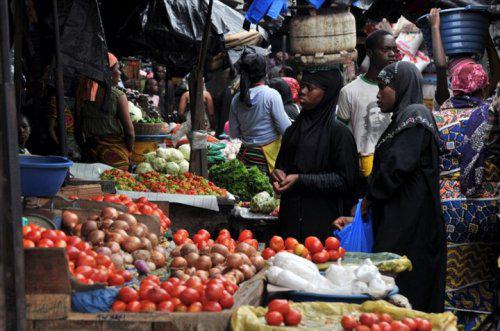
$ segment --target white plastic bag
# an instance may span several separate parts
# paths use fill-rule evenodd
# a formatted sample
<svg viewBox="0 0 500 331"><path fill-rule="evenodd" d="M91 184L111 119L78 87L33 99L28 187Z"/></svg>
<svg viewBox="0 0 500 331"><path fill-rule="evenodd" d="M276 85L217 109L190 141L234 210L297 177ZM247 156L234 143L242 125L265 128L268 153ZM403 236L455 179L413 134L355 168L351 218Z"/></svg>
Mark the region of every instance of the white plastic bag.
<svg viewBox="0 0 500 331"><path fill-rule="evenodd" d="M423 36L422 32L415 33L411 32L401 32L396 40L396 43L399 50L406 54L415 55L417 52L420 46L423 41Z"/></svg>
<svg viewBox="0 0 500 331"><path fill-rule="evenodd" d="M374 265L370 259L366 259L356 270L355 273L356 279L363 282L368 283L378 275L380 275L378 268Z"/></svg>
<svg viewBox="0 0 500 331"><path fill-rule="evenodd" d="M266 271L266 275L268 282L274 285L288 288L292 290L312 292L314 289L311 283L290 271L289 270L285 270L279 267L273 266Z"/></svg>
<svg viewBox="0 0 500 331"><path fill-rule="evenodd" d="M290 271L301 277L305 279L313 279L316 275L320 275L318 268L315 264L308 260L291 253L287 252L280 252L274 256L271 260L271 264Z"/></svg>
<svg viewBox="0 0 500 331"><path fill-rule="evenodd" d="M354 271L357 268L354 266L343 266L339 264L331 264L328 268L325 273L325 277L333 284L340 287L349 286L350 283L355 280L355 276Z"/></svg>

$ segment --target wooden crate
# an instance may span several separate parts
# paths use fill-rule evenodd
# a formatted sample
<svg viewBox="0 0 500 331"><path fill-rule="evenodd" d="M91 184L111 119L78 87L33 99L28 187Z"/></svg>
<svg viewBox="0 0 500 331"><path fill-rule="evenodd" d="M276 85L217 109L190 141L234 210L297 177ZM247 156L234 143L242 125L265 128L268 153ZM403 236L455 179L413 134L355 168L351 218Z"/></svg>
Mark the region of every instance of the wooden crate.
<svg viewBox="0 0 500 331"><path fill-rule="evenodd" d="M71 290L70 277L68 263L66 256L66 252L64 248L29 248L24 250L25 262L25 280L26 302L26 313L27 319L38 320L66 318L71 309Z"/></svg>
<svg viewBox="0 0 500 331"><path fill-rule="evenodd" d="M63 187L59 190L58 195L65 197L76 196L82 199L87 199L104 194L102 190L101 185L97 184L88 184L86 185L70 185Z"/></svg>

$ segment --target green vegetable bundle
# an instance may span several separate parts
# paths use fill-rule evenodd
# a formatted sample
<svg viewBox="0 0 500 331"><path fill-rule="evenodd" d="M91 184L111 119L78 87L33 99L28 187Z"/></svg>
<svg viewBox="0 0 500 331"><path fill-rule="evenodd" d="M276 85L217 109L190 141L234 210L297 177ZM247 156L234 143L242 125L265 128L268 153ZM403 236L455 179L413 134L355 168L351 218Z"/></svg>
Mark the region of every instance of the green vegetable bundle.
<svg viewBox="0 0 500 331"><path fill-rule="evenodd" d="M273 192L272 187L267 176L254 166L247 169L243 163L238 160L231 160L231 161L212 166L210 169L209 174L210 180L218 186L226 189L230 192L236 195L243 201L250 201L251 198L258 193L266 191L270 194Z"/></svg>

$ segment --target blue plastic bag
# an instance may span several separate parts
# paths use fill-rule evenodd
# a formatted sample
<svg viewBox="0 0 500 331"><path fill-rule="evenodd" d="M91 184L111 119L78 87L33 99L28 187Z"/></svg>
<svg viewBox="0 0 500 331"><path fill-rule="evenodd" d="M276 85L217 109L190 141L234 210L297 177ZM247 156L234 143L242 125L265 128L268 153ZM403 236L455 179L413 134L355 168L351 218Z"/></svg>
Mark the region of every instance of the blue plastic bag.
<svg viewBox="0 0 500 331"><path fill-rule="evenodd" d="M273 19L277 18L281 12L286 12L286 0L254 0L247 11L245 15L245 19L253 24L257 24L265 17L263 16L268 16Z"/></svg>
<svg viewBox="0 0 500 331"><path fill-rule="evenodd" d="M84 292L76 292L72 294L72 309L75 311L85 313L91 313L108 312L111 308L112 304L115 302L119 289L114 287L106 287L108 288Z"/></svg>
<svg viewBox="0 0 500 331"><path fill-rule="evenodd" d="M373 242L372 217L371 212L369 214L368 220L363 220L361 213L361 204L362 200L359 200L356 210L353 222L345 227L341 230L336 230L333 234L339 238L342 247L347 251L352 252L361 252L370 253L372 252Z"/></svg>

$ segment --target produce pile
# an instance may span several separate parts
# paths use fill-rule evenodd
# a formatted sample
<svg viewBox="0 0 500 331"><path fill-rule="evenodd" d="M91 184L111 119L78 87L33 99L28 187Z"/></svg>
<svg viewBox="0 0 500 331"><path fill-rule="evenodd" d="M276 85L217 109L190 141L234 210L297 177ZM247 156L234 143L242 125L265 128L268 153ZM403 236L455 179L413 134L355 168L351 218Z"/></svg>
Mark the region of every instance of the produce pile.
<svg viewBox="0 0 500 331"><path fill-rule="evenodd" d="M237 242L231 238L230 234L226 229L221 230L216 240L210 239L210 234L205 230L201 230L190 239L186 230L180 229L173 235L174 241L178 246L172 251L171 255L173 259L170 267L174 276L182 280L186 280L193 276L197 276L203 279L215 278L222 275L229 281L237 284L249 279L265 266L265 262L257 249L258 244L250 230L245 230L241 232Z"/></svg>
<svg viewBox="0 0 500 331"><path fill-rule="evenodd" d="M255 166L251 167L247 169L243 163L238 160L231 160L231 161L212 166L209 171L209 177L217 186L225 188L230 192L236 195L243 201L250 201L252 197L261 192L265 191L272 195L273 190L268 177Z"/></svg>
<svg viewBox="0 0 500 331"><path fill-rule="evenodd" d="M406 317L399 321L395 320L387 313L378 314L374 313L357 313L343 316L341 322L343 329L347 331L355 330L356 331L432 331L432 326L429 320L420 318L412 318Z"/></svg>
<svg viewBox="0 0 500 331"><path fill-rule="evenodd" d="M305 245L300 243L294 238L289 237L284 240L279 236L273 236L270 241L269 246L262 251L262 256L267 260L279 252L286 251L297 255L312 261L315 263L325 263L329 261L336 261L339 259L344 257L345 253L345 249L340 246L340 241L334 237L328 237L325 241L325 245L322 244L318 237L312 236L306 238Z"/></svg>
<svg viewBox="0 0 500 331"><path fill-rule="evenodd" d="M65 248L69 266L70 273L80 282L86 284L102 283L111 286L117 286L121 285L132 278L130 273L114 263L107 253L93 248L88 242L84 241L79 236L67 236L62 230L55 230L45 229L34 224L30 224L22 227L23 237L23 248L41 247L46 248L58 247Z"/></svg>
<svg viewBox="0 0 500 331"><path fill-rule="evenodd" d="M178 149L172 148L158 148L156 151L144 154L144 158L145 162L140 163L134 171L138 174L142 174L154 171L175 176L184 174L189 171L190 145L188 144L183 144Z"/></svg>
<svg viewBox="0 0 500 331"><path fill-rule="evenodd" d="M167 175L154 172L143 173L135 178L129 173L118 169L111 169L103 172L100 179L107 180L112 180L116 182L116 188L119 190L128 191L149 192L194 195L213 195L223 197L227 196L227 190L219 188L215 184L200 176L189 173L183 175L175 176Z"/></svg>
<svg viewBox="0 0 500 331"><path fill-rule="evenodd" d="M225 309L231 308L234 304L234 293L239 289L237 285L228 281L222 276L212 279L202 279L196 276L191 277L185 280L181 280L175 277L171 277L166 281L162 283L156 275L150 275L141 282L138 290L128 286L121 288L117 296L117 300L112 307L112 311L145 312L163 311L172 312L187 312L194 313L203 311L208 312L219 312Z"/></svg>
<svg viewBox="0 0 500 331"><path fill-rule="evenodd" d="M171 225L171 221L157 205L148 201L148 199L144 197L141 197L134 202L131 198L124 194L110 194L106 195L102 195L93 197L88 200L101 202L101 201L123 205L127 207L128 213L136 215L141 215L156 216L160 221L161 228L161 232L164 233Z"/></svg>
<svg viewBox="0 0 500 331"><path fill-rule="evenodd" d="M131 214L119 212L114 208L107 207L102 210L101 215L92 215L88 220L80 220L76 214L70 211L64 211L62 217L62 227L67 232L87 240L93 249L97 252L110 257L117 269L121 269L126 264L133 264L141 274L145 274L165 266L166 262L166 250L159 243L159 239L157 235L150 232L147 226L138 222L136 218Z"/></svg>
<svg viewBox="0 0 500 331"><path fill-rule="evenodd" d="M280 200L273 197L266 191L259 193L252 198L249 205L251 212L255 213L266 214L270 214L274 212L278 208L280 204Z"/></svg>
<svg viewBox="0 0 500 331"><path fill-rule="evenodd" d="M280 299L276 299L271 301L268 305L268 310L265 315L265 319L267 324L273 326L281 326L283 323L287 326L295 326L299 325L302 318L302 315L300 311L296 309L290 307L290 303L286 300Z"/></svg>

